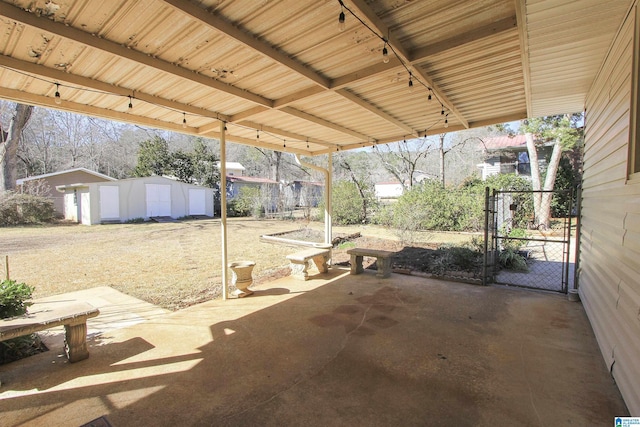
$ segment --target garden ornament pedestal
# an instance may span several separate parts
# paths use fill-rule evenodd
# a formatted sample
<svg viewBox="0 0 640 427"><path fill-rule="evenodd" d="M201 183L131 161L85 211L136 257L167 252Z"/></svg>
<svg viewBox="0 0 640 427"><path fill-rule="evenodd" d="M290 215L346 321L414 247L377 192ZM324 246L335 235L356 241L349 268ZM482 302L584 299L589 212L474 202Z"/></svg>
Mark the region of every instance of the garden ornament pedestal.
<svg viewBox="0 0 640 427"><path fill-rule="evenodd" d="M245 297L254 293L247 288L253 283L252 275L252 271L256 263L252 261L239 261L230 263L229 266L232 272L231 284L237 289L231 294L239 298Z"/></svg>

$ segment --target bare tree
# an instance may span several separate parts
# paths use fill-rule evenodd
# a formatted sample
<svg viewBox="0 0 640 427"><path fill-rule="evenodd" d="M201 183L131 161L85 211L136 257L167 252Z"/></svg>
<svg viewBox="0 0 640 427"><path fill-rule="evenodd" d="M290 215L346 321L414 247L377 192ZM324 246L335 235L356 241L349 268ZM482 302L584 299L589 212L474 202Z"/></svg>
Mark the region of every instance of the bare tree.
<svg viewBox="0 0 640 427"><path fill-rule="evenodd" d="M374 145L373 150L376 154L381 162L384 168L400 182L405 190L412 188L415 175L418 170L419 162L427 156L433 149L427 138L425 137L407 141L405 140L392 144L378 145Z"/></svg>
<svg viewBox="0 0 640 427"><path fill-rule="evenodd" d="M368 186L367 179L371 175L363 174L358 174L358 176L352 167L349 161L346 157L343 156L337 159L340 167L347 171L349 175L351 180L355 185L360 196L362 200L362 218L366 221L368 218L368 212L370 196L368 189L371 187L370 182Z"/></svg>
<svg viewBox="0 0 640 427"><path fill-rule="evenodd" d="M5 190L11 190L15 189L17 176L17 159L18 145L24 128L25 128L32 114L33 107L17 103L6 132L0 126L0 189Z"/></svg>

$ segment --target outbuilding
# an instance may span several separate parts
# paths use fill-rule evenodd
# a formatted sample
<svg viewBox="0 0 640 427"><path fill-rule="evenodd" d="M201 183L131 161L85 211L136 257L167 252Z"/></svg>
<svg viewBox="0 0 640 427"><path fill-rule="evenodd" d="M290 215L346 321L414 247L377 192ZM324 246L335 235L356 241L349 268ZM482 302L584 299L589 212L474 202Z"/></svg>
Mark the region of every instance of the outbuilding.
<svg viewBox="0 0 640 427"><path fill-rule="evenodd" d="M138 219L147 220L154 218L171 218L175 219L192 216L202 216L213 217L213 210L214 198L213 189L184 183L160 176L127 179L110 182L68 184L55 187L58 191L64 194L64 219L75 221L87 225L106 223L119 223Z"/></svg>
<svg viewBox="0 0 640 427"><path fill-rule="evenodd" d="M111 182L116 181L116 179L98 172L93 171L85 168L75 168L66 170L18 179L16 183L19 189L24 192L29 191L35 191L39 194L53 201L54 209L58 215L64 215L65 210L63 196L55 190L59 186L63 186L75 183Z"/></svg>

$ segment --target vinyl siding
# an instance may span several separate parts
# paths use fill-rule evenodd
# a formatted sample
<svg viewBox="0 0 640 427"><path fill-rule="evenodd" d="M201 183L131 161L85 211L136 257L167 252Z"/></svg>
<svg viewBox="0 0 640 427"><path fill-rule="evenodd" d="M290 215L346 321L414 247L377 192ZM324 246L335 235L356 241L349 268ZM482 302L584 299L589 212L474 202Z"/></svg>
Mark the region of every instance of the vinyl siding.
<svg viewBox="0 0 640 427"><path fill-rule="evenodd" d="M628 181L627 172L629 151L634 21L638 18L634 8L627 17L587 98L586 109L582 223L581 242L581 270L579 278L580 294L606 363L612 373L632 415L640 415L640 307L640 183Z"/></svg>

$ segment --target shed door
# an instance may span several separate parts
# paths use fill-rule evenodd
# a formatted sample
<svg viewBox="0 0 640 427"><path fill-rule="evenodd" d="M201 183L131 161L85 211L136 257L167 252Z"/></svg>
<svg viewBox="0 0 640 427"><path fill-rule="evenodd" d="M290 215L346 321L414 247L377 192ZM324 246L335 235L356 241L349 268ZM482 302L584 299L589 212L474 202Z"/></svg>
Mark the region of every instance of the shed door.
<svg viewBox="0 0 640 427"><path fill-rule="evenodd" d="M167 216L171 216L171 185L155 184L146 184L146 193L147 217Z"/></svg>
<svg viewBox="0 0 640 427"><path fill-rule="evenodd" d="M206 215L206 191L203 189L189 189L189 215Z"/></svg>
<svg viewBox="0 0 640 427"><path fill-rule="evenodd" d="M100 204L100 219L120 219L119 202L119 186L110 186L105 185L99 186Z"/></svg>

